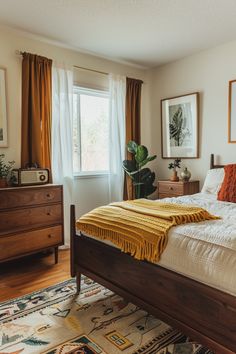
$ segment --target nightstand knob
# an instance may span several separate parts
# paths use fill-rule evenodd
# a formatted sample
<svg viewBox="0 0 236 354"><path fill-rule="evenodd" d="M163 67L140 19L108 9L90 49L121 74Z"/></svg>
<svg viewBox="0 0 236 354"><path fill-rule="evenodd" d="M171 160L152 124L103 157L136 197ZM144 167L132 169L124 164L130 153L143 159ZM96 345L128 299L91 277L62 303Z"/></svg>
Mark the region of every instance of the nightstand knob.
<svg viewBox="0 0 236 354"><path fill-rule="evenodd" d="M169 187L169 190L173 190L173 187Z"/></svg>

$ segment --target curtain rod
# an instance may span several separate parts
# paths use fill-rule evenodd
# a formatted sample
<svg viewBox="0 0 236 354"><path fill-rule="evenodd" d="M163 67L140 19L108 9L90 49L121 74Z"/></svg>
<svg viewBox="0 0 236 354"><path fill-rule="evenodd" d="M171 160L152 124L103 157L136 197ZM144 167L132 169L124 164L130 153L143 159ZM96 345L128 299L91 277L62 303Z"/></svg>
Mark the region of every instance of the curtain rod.
<svg viewBox="0 0 236 354"><path fill-rule="evenodd" d="M84 70L89 71L96 73L98 73L104 75L109 75L109 73L92 69L85 67L75 65L72 67ZM19 50L16 50L15 53L17 55L22 55L25 53Z"/></svg>
<svg viewBox="0 0 236 354"><path fill-rule="evenodd" d="M98 73L104 75L109 75L109 73L101 71L100 71L93 69L88 68L80 66L75 65L72 67L84 70L89 71L96 73Z"/></svg>
<svg viewBox="0 0 236 354"><path fill-rule="evenodd" d="M93 69L92 69L85 67L74 65L73 67L75 68L84 70L100 74L108 76L106 75L109 75L109 73L107 72L97 70ZM23 55L24 53L24 52L17 50L14 52L18 55Z"/></svg>
<svg viewBox="0 0 236 354"><path fill-rule="evenodd" d="M93 69L88 68L80 66L73 65L75 66L72 67L84 70L89 71L96 73L98 73L104 75L109 75L109 73L101 71L100 71ZM144 81L143 81L139 79L133 79L139 81L141 81L144 85Z"/></svg>

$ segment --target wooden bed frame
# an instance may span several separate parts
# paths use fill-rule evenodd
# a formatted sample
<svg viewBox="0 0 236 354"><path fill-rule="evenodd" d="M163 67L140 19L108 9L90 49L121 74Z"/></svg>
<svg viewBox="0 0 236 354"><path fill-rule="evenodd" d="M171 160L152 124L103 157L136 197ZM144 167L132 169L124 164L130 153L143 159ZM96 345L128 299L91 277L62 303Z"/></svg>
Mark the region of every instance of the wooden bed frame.
<svg viewBox="0 0 236 354"><path fill-rule="evenodd" d="M81 234L77 236L75 225L75 207L71 205L71 273L72 277L76 276L78 293L80 289L80 279L82 273L106 287L174 327L180 330L193 339L208 347L218 354L236 354L236 297L223 292L159 266L145 261L139 261L115 248ZM214 155L211 155L211 168L218 168L223 166L214 164Z"/></svg>

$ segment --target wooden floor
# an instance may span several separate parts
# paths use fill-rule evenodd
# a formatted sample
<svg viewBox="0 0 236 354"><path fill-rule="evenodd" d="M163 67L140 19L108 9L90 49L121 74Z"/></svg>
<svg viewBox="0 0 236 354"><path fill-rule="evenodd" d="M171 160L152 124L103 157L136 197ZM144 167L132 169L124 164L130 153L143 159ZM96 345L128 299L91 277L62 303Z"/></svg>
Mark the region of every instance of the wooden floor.
<svg viewBox="0 0 236 354"><path fill-rule="evenodd" d="M0 264L0 301L4 301L27 294L34 291L50 286L70 278L70 265L69 261L70 255L70 250L59 250L59 263L54 265L54 254L38 254L20 259L10 262Z"/></svg>

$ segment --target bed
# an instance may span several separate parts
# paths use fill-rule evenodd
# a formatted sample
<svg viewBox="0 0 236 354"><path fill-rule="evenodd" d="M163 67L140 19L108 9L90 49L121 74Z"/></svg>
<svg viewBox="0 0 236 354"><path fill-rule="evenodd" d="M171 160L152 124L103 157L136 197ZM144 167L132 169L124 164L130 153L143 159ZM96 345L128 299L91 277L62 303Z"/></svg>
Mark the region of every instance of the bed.
<svg viewBox="0 0 236 354"><path fill-rule="evenodd" d="M231 255L226 252L227 244L216 245L221 248L217 252L214 247L208 250L203 238L204 232L200 233L195 247L193 242L189 247L205 249L200 255L198 261L202 267L195 275L191 265L191 260L187 259L187 253L175 258L174 249L178 240L171 236L167 246L169 252L164 252L160 262L155 264L144 261L139 261L110 244L99 241L91 237L76 232L75 221L75 207L71 205L71 276L76 276L78 292L80 288L81 273L89 277L166 322L182 331L193 339L207 346L219 354L236 353L236 278L232 270L236 268L236 250L230 249ZM220 259L225 268L216 272L209 262L206 267L203 257L204 254L211 252L220 268ZM231 209L232 217L231 222L234 226L234 216L235 205L229 206L225 203L225 211L226 215ZM193 205L197 201L201 202L201 195L191 196ZM224 166L214 164L214 156L211 155L211 168L220 168ZM202 203L208 203L214 205L214 198L210 197L208 201L204 199ZM176 202L192 202L183 198ZM177 258L182 259L182 264L177 263ZM188 250L187 242L185 247L181 248ZM188 261L183 262L185 256ZM191 232L191 228L187 232Z"/></svg>

